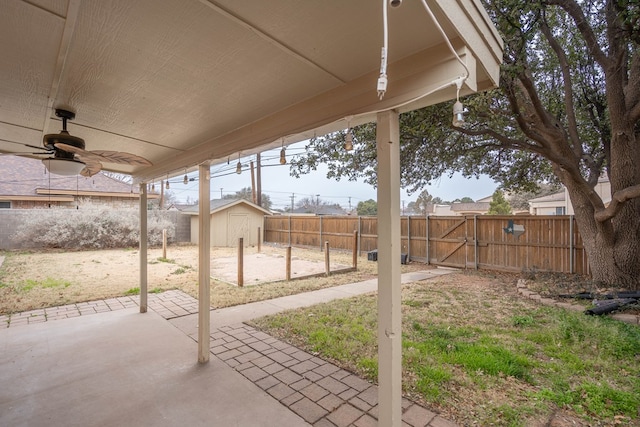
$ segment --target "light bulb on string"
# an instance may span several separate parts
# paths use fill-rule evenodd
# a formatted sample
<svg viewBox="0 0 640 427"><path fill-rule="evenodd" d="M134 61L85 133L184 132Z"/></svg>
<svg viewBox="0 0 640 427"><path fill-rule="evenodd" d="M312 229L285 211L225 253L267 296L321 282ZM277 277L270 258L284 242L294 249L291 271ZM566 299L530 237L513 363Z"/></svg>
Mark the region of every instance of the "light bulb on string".
<svg viewBox="0 0 640 427"><path fill-rule="evenodd" d="M352 116L349 116L345 119L347 119L347 132L345 136L345 140L344 147L345 151L352 151L353 149L353 136L352 132L351 123Z"/></svg>
<svg viewBox="0 0 640 427"><path fill-rule="evenodd" d="M345 139L344 149L347 151L352 151L353 149L353 137L352 132L350 127L347 131Z"/></svg>
<svg viewBox="0 0 640 427"><path fill-rule="evenodd" d="M279 161L281 165L287 164L286 163L286 151L284 147L284 137L282 140L282 148L280 152L280 157Z"/></svg>
<svg viewBox="0 0 640 427"><path fill-rule="evenodd" d="M460 78L455 81L456 87L456 101L453 106L453 118L452 122L453 126L457 127L461 127L464 123L464 108L462 104L459 99L459 95L463 81L464 80Z"/></svg>
<svg viewBox="0 0 640 427"><path fill-rule="evenodd" d="M241 174L242 172L242 165L240 161L240 154L238 155L239 159L237 164L236 171L237 174Z"/></svg>

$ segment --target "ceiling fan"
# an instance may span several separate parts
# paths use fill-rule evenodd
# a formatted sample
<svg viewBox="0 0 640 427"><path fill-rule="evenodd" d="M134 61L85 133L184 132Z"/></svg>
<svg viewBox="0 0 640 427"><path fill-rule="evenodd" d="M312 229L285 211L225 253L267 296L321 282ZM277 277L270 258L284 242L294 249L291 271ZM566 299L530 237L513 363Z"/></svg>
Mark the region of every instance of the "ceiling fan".
<svg viewBox="0 0 640 427"><path fill-rule="evenodd" d="M92 151L85 150L85 141L81 138L70 135L67 129L67 120L75 119L75 113L64 109L56 109L54 114L62 119L63 129L58 134L46 134L43 139L44 148L24 144L28 147L46 151L42 153L34 153L53 155L42 160L45 166L50 173L61 175L81 175L87 177L93 176L102 169L102 162L144 166L153 166L150 161L142 157L126 152L96 150Z"/></svg>

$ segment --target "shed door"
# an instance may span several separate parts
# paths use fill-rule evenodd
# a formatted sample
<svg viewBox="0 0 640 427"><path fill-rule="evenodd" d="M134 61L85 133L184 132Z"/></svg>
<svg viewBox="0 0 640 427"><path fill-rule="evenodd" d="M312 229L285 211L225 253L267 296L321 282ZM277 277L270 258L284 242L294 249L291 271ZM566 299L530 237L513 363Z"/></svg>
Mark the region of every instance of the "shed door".
<svg viewBox="0 0 640 427"><path fill-rule="evenodd" d="M229 214L229 220L227 246L231 247L235 247L238 243L238 239L242 237L244 240L244 245L246 246L252 244L249 240L249 220L247 214Z"/></svg>

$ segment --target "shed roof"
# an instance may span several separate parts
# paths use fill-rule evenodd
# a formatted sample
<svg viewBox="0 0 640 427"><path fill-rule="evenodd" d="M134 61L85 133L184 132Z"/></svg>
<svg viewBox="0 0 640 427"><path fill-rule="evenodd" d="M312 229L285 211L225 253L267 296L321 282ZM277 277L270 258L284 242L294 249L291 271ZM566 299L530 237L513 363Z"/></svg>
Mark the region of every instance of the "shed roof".
<svg viewBox="0 0 640 427"><path fill-rule="evenodd" d="M245 199L211 199L210 202L210 213L213 214L232 207L240 204L244 204L254 209L262 212L262 213L270 215L271 213L270 211L259 206ZM191 215L199 215L199 204L195 204L181 209L183 213Z"/></svg>

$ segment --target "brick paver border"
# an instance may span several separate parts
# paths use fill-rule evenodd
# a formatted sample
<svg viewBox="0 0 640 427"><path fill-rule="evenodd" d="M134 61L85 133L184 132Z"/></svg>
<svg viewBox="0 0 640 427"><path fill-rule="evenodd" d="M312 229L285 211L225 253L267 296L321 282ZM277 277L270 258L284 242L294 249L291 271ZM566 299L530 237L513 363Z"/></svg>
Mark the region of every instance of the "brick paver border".
<svg viewBox="0 0 640 427"><path fill-rule="evenodd" d="M0 315L0 328L6 328L74 317L124 309L139 306L139 296L125 296L102 300L92 301L39 309L5 315ZM166 319L170 319L196 313L198 312L198 300L179 290L170 290L159 294L152 293L148 295L148 307Z"/></svg>
<svg viewBox="0 0 640 427"><path fill-rule="evenodd" d="M211 353L254 383L315 427L356 427L377 426L378 394L377 386L333 364L273 337L246 324L239 324L220 328L212 332ZM403 397L403 425L409 427L453 427L457 425Z"/></svg>

